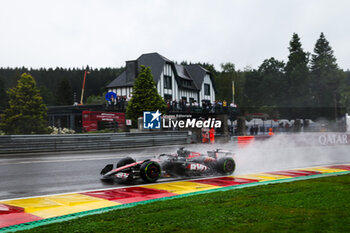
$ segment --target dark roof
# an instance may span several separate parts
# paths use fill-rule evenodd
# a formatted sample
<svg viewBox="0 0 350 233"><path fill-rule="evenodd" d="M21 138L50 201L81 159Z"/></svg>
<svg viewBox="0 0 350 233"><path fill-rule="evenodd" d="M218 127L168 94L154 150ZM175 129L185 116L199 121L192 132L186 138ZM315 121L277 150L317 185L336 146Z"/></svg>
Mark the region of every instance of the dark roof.
<svg viewBox="0 0 350 233"><path fill-rule="evenodd" d="M126 87L133 86L133 82L126 82L126 71L123 71L119 76L106 86L108 87L106 88L121 87Z"/></svg>
<svg viewBox="0 0 350 233"><path fill-rule="evenodd" d="M201 66L197 64L193 64L189 65L186 65L186 69L194 82L199 91L200 90L206 74L209 74L209 76L212 82L214 89L214 90L216 93L216 89L213 78L210 72Z"/></svg>
<svg viewBox="0 0 350 233"><path fill-rule="evenodd" d="M185 68L185 66L177 64L174 64L175 66L176 71L178 76L181 78L189 80L191 80L191 79L188 73Z"/></svg>
<svg viewBox="0 0 350 233"><path fill-rule="evenodd" d="M139 65L143 65L151 68L152 74L156 83L158 83L158 81L163 70L165 63L173 63L173 62L157 53L150 53L148 54L144 54L140 56L137 60L137 61Z"/></svg>
<svg viewBox="0 0 350 233"><path fill-rule="evenodd" d="M197 90L197 91L201 89L197 87L194 82L190 75L187 71L185 66L177 64L174 63L175 73L178 84L180 88L184 89ZM190 82L190 85L185 85L183 84L183 80L186 82Z"/></svg>
<svg viewBox="0 0 350 233"><path fill-rule="evenodd" d="M205 69L199 65L182 65L176 64L170 60L163 56L157 53L150 53L146 54L142 54L137 60L127 62L135 62L138 67L139 72L141 64L152 69L151 70L155 82L158 83L161 74L166 63L170 64L174 68L176 80L180 88L189 89L200 91L200 89L206 73L209 73L211 80L212 78L210 72ZM128 79L127 76L126 71L125 71L117 77L117 78L107 85L107 88L122 87L126 87L133 86L133 82L137 75L136 73L137 71L130 71L133 75L133 80ZM182 80L192 81L190 86L184 86L181 81Z"/></svg>

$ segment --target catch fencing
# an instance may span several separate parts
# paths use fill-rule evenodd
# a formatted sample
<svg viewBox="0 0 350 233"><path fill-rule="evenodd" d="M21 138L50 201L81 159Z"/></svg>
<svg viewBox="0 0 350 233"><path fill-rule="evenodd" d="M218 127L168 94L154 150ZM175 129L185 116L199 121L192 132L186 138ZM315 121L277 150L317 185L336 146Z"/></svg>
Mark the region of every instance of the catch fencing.
<svg viewBox="0 0 350 233"><path fill-rule="evenodd" d="M76 151L85 150L109 150L125 148L146 147L168 145L183 145L191 142L191 135L186 131L160 131L156 132L121 133L81 134L76 134L66 135L62 134L56 135L18 135L0 136L0 154L21 153L46 152Z"/></svg>

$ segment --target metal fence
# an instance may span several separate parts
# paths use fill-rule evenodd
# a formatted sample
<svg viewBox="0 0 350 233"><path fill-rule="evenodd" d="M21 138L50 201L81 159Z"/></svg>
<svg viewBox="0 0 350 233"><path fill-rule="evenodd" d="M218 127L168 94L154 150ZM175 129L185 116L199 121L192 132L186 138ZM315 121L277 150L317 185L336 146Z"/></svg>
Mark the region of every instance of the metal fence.
<svg viewBox="0 0 350 233"><path fill-rule="evenodd" d="M107 150L123 148L143 147L167 145L184 144L191 142L191 135L186 131L163 131L161 132L150 132L128 133L115 133L95 134L49 135L20 135L0 136L0 154L21 153L44 152L78 151L81 150Z"/></svg>

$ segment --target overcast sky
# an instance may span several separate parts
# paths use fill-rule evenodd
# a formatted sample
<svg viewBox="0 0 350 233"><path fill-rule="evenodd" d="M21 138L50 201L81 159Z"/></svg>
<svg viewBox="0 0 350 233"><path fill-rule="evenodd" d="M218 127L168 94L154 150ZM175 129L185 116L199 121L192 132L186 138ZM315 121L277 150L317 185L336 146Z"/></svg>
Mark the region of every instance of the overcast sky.
<svg viewBox="0 0 350 233"><path fill-rule="evenodd" d="M249 66L256 68L266 59L272 57L281 60L287 61L289 42L294 32L299 34L304 50L313 52L314 45L322 31L333 48L340 68L345 69L350 68L350 32L349 28L350 16L350 1L344 0L200 0L61 0L0 0L0 67L12 67L21 66L37 68L42 67L81 67L87 65L97 68L102 67L119 67L125 65L125 61L138 58L142 53L157 52L173 61L212 62L218 70L222 62L233 62L239 70Z"/></svg>

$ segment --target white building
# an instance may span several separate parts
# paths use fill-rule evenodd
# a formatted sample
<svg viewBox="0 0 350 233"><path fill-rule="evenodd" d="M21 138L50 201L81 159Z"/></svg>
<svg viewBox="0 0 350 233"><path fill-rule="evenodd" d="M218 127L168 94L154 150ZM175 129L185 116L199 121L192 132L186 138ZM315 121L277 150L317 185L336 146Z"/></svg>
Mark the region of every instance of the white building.
<svg viewBox="0 0 350 233"><path fill-rule="evenodd" d="M115 79L111 83L107 85L108 91L113 91L119 96L125 96L130 99L132 95L132 89L135 78L137 77L140 70L140 66L143 65L150 68L159 93L165 100L173 100L180 101L181 99L190 102L196 101L201 105L203 100L212 102L215 101L215 86L213 80L212 74L201 66L196 64L190 65L178 65L157 53L142 54L137 60L130 61L126 61L126 70Z"/></svg>

